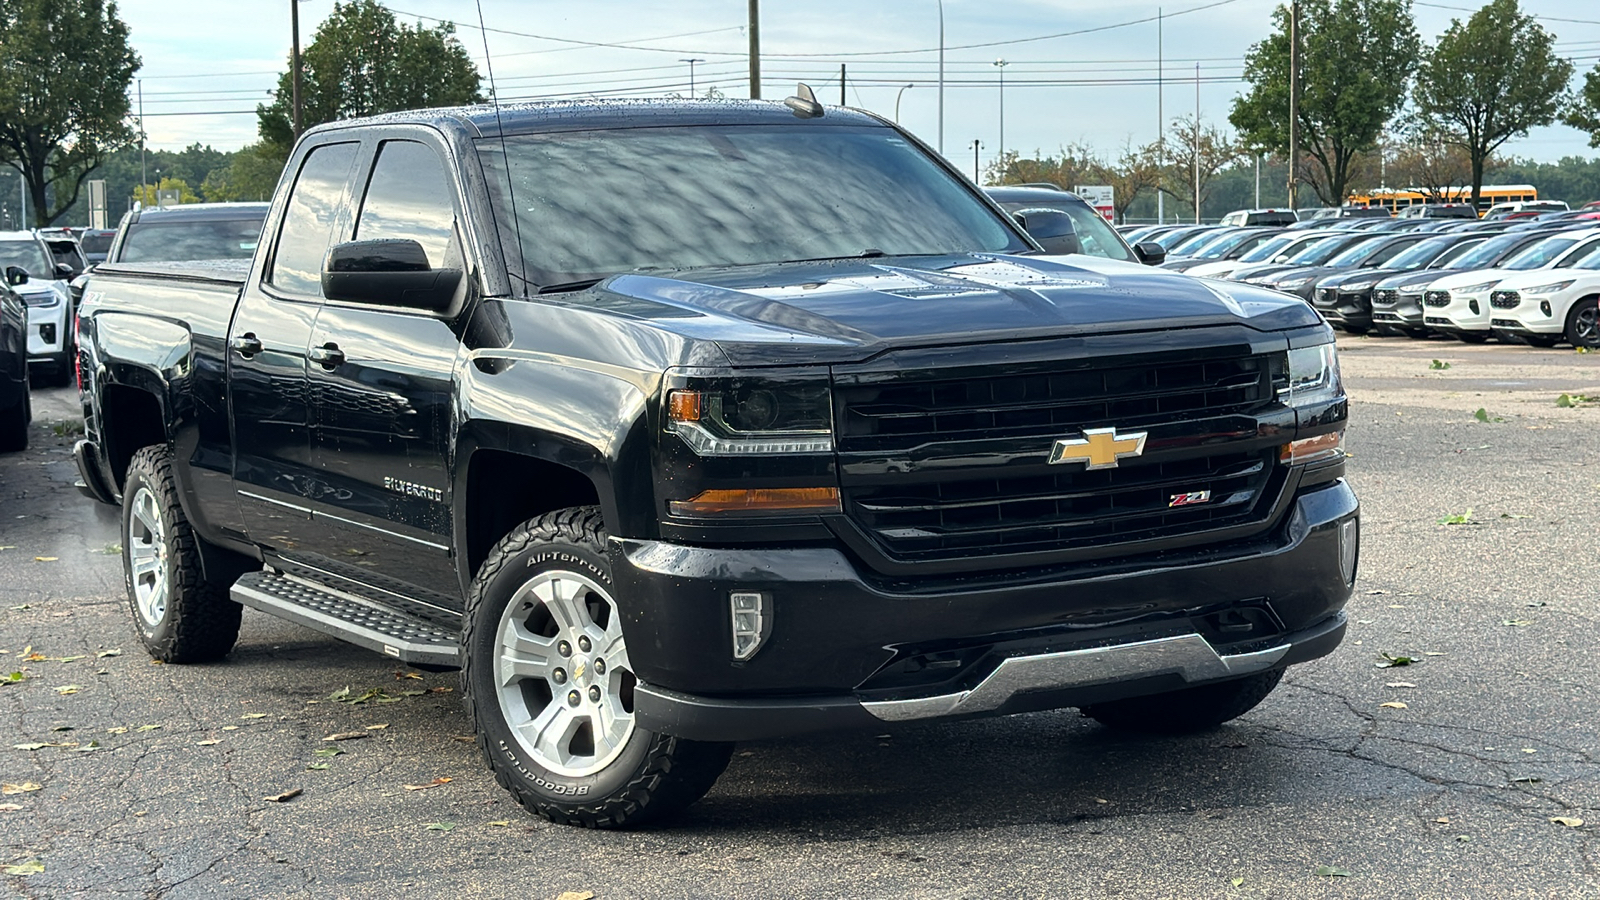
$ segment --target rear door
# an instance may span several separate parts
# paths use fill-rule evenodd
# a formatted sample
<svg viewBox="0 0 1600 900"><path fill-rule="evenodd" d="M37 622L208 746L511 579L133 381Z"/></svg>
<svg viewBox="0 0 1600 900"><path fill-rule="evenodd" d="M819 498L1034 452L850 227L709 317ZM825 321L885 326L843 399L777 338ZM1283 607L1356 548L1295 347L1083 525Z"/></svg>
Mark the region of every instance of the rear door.
<svg viewBox="0 0 1600 900"><path fill-rule="evenodd" d="M303 159L277 229L272 254L245 285L230 328L227 347L229 407L232 418L234 484L251 541L278 552L292 551L306 540L311 500L322 488L312 466L311 411L306 365L312 329L321 304L320 275L322 260L337 235L347 232L349 181L361 145L357 141L314 146Z"/></svg>
<svg viewBox="0 0 1600 900"><path fill-rule="evenodd" d="M459 608L460 590L450 549L452 532L450 464L455 407L452 382L461 348L456 326L459 316L439 316L397 306L326 301L314 327L309 375L314 412L313 462L324 490L311 500L322 565L381 587L398 579L410 596ZM463 269L454 178L446 166L446 147L426 129L399 128L380 131L366 179L359 186L352 240L409 239L423 246L431 268Z"/></svg>

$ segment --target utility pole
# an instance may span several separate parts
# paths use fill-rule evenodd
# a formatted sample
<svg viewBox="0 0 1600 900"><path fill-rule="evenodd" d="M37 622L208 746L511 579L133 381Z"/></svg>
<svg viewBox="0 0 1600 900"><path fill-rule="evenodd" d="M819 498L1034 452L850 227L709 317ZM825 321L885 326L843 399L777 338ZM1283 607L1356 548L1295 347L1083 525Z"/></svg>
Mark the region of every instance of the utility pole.
<svg viewBox="0 0 1600 900"><path fill-rule="evenodd" d="M298 17L298 5L301 0L290 0L291 10L292 32L292 121L293 138L298 139L302 131L302 96L300 37Z"/></svg>
<svg viewBox="0 0 1600 900"><path fill-rule="evenodd" d="M841 63L840 68L840 107L847 106L846 91L846 64Z"/></svg>
<svg viewBox="0 0 1600 900"><path fill-rule="evenodd" d="M1004 124L1004 68L1008 64L1005 59L999 58L993 63L1000 71L999 84L999 153L1003 166L1005 155Z"/></svg>
<svg viewBox="0 0 1600 900"><path fill-rule="evenodd" d="M1261 209L1260 192L1261 155L1258 151L1255 155L1255 177L1254 208Z"/></svg>
<svg viewBox="0 0 1600 900"><path fill-rule="evenodd" d="M1290 210L1296 210L1298 144L1299 139L1297 115L1299 85L1298 46L1298 0L1290 0L1290 69L1288 177L1287 181L1288 201L1287 205Z"/></svg>
<svg viewBox="0 0 1600 900"><path fill-rule="evenodd" d="M900 101L905 90L914 88L914 84L908 83L900 88L897 92L895 101L894 114L894 120L897 125L899 121Z"/></svg>
<svg viewBox="0 0 1600 900"><path fill-rule="evenodd" d="M699 58L680 58L679 61L686 62L689 66L689 74L690 78L689 85L689 95L690 99L696 98L695 87L695 64L706 60Z"/></svg>
<svg viewBox="0 0 1600 900"><path fill-rule="evenodd" d="M1201 224L1200 172L1201 154L1200 95L1200 65L1197 61L1195 68L1195 108L1194 131L1194 165L1193 182L1195 204L1195 224Z"/></svg>
<svg viewBox="0 0 1600 900"><path fill-rule="evenodd" d="M973 152L973 180L976 185L979 181L979 151L982 145L980 139L974 139L971 144Z"/></svg>
<svg viewBox="0 0 1600 900"><path fill-rule="evenodd" d="M19 200L21 213L20 230L27 230L29 226L27 212L28 206L26 177L19 169Z"/></svg>
<svg viewBox="0 0 1600 900"><path fill-rule="evenodd" d="M1164 224L1164 193L1161 189L1160 182L1164 168L1164 143L1165 125L1163 105L1164 94L1163 11L1158 7L1158 122L1157 194L1158 216L1158 224Z"/></svg>
<svg viewBox="0 0 1600 900"><path fill-rule="evenodd" d="M750 99L761 99L760 47L759 30L759 0L748 0L749 63Z"/></svg>
<svg viewBox="0 0 1600 900"><path fill-rule="evenodd" d="M148 182L146 166L146 136L144 126L142 108L142 78L136 81L139 115L139 138L141 169L141 201L143 197L144 189Z"/></svg>
<svg viewBox="0 0 1600 900"><path fill-rule="evenodd" d="M942 157L944 153L944 110L945 54L945 34L944 13L942 0L938 0L939 20L939 57L938 80L938 149Z"/></svg>

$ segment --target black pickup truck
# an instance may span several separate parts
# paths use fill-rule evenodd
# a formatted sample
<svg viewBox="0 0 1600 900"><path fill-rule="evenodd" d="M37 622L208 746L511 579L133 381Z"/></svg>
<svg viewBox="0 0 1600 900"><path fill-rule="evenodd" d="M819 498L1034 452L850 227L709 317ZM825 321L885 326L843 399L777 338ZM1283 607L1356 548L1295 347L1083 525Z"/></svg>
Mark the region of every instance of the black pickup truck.
<svg viewBox="0 0 1600 900"><path fill-rule="evenodd" d="M1105 258L1043 255L1030 234L915 138L869 113L788 102L566 103L424 111L316 127L296 145L252 261L101 266L88 282L79 321L86 437L75 450L87 494L122 507L128 594L137 631L151 654L168 662L215 660L231 650L247 605L422 667L460 667L466 707L491 770L527 809L572 825L639 823L694 802L725 768L733 740L1072 706L1111 726L1166 732L1211 727L1253 708L1290 666L1329 653L1341 639L1357 562L1358 502L1344 479L1345 400L1330 330L1304 302L1248 286L1204 281Z"/></svg>

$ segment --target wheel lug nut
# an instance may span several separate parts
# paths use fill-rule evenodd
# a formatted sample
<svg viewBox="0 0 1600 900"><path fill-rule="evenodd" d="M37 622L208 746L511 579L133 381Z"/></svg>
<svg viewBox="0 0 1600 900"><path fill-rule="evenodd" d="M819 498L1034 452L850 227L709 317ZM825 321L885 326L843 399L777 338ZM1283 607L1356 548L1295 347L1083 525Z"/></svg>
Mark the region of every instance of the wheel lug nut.
<svg viewBox="0 0 1600 900"><path fill-rule="evenodd" d="M598 702L601 698L601 692L599 686L591 686L588 690L589 697L592 702Z"/></svg>
<svg viewBox="0 0 1600 900"><path fill-rule="evenodd" d="M569 692L568 699L569 705L576 707L581 703L581 697L578 691L574 690Z"/></svg>
<svg viewBox="0 0 1600 900"><path fill-rule="evenodd" d="M578 640L579 649L584 652L589 652L591 648L591 641L586 637L580 637Z"/></svg>
<svg viewBox="0 0 1600 900"><path fill-rule="evenodd" d="M568 642L563 640L558 643L557 648L560 655L564 657L569 657L572 652L571 646Z"/></svg>
<svg viewBox="0 0 1600 900"><path fill-rule="evenodd" d="M567 674L562 668L556 668L552 674L552 680L558 684L564 684L567 679Z"/></svg>
<svg viewBox="0 0 1600 900"><path fill-rule="evenodd" d="M600 675L604 674L606 667L604 660L598 658L594 660L593 667L595 674Z"/></svg>

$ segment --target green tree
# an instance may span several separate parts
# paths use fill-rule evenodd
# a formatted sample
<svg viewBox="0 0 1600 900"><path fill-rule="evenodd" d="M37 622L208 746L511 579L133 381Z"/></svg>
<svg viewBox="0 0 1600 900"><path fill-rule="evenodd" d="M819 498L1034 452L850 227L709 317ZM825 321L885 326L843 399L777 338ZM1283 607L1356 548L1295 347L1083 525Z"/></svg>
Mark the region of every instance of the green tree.
<svg viewBox="0 0 1600 900"><path fill-rule="evenodd" d="M1553 36L1530 16L1522 14L1516 0L1494 0L1473 14L1465 25L1455 19L1424 59L1418 71L1413 100L1424 120L1438 131L1444 141L1464 149L1469 159L1473 203L1477 203L1486 164L1495 150L1511 138L1525 136L1529 128L1551 124L1562 105L1574 65L1556 54Z"/></svg>
<svg viewBox="0 0 1600 900"><path fill-rule="evenodd" d="M401 110L481 102L480 75L466 50L455 37L453 25L444 22L432 28L399 24L392 12L374 0L355 0L335 4L302 55L302 128L326 122ZM264 142L285 158L294 141L292 121L292 72L283 73L272 104L258 106L259 133Z"/></svg>
<svg viewBox="0 0 1600 900"><path fill-rule="evenodd" d="M34 225L50 225L77 200L81 185L107 152L130 141L128 88L141 62L128 43L128 28L119 18L114 0L0 0L0 161L22 173L28 189Z"/></svg>
<svg viewBox="0 0 1600 900"><path fill-rule="evenodd" d="M1190 206L1197 223L1211 193L1211 185L1220 172L1239 159L1243 151L1238 143L1215 126L1209 126L1191 116L1175 118L1165 144L1165 167L1161 169L1158 189L1179 203Z"/></svg>
<svg viewBox="0 0 1600 900"><path fill-rule="evenodd" d="M287 160L263 141L246 147L231 155L226 165L213 168L203 180L201 190L207 201L254 201L270 199Z"/></svg>
<svg viewBox="0 0 1600 900"><path fill-rule="evenodd" d="M1415 68L1420 45L1409 0L1299 0L1300 92L1296 113L1303 152L1302 171L1324 205L1339 206L1347 195L1357 155L1374 147L1379 135L1405 99L1407 83ZM1277 31L1251 49L1244 60L1249 92L1235 99L1229 118L1246 145L1277 154L1288 155L1290 60L1289 11L1283 5L1274 10Z"/></svg>
<svg viewBox="0 0 1600 900"><path fill-rule="evenodd" d="M1588 132L1590 147L1600 147L1600 63L1595 68L1586 74L1584 86L1563 114L1562 121L1573 128Z"/></svg>

